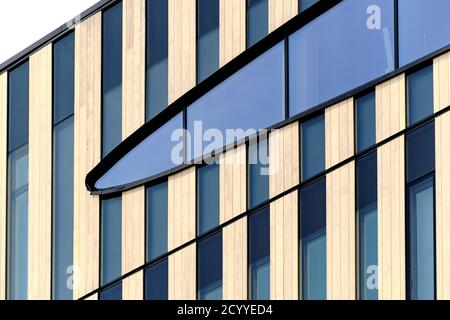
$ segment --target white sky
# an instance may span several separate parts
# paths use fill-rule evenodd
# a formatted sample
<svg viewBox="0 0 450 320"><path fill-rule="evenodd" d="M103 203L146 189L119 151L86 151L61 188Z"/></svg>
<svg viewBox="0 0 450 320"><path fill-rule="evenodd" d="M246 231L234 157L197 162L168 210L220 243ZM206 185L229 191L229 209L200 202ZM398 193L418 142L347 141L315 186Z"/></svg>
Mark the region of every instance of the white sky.
<svg viewBox="0 0 450 320"><path fill-rule="evenodd" d="M0 63L4 62L19 52L48 34L63 24L74 18L83 11L100 0L0 0Z"/></svg>

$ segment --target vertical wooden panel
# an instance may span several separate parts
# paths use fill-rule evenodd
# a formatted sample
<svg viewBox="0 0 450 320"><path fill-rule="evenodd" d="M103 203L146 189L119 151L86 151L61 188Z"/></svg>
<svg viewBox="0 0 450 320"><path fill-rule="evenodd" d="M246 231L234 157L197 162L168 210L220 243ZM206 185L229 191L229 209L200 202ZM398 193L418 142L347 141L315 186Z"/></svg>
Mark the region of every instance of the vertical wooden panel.
<svg viewBox="0 0 450 320"><path fill-rule="evenodd" d="M298 14L298 0L269 0L268 6L269 10L268 14L269 20L269 32L273 31L285 23Z"/></svg>
<svg viewBox="0 0 450 320"><path fill-rule="evenodd" d="M144 290L143 286L144 280L143 271L140 271L122 280L122 300L143 300L144 298Z"/></svg>
<svg viewBox="0 0 450 320"><path fill-rule="evenodd" d="M49 300L51 295L51 247L52 199L52 45L50 44L38 51L30 57L30 85L29 136L29 194L28 239L28 300Z"/></svg>
<svg viewBox="0 0 450 320"><path fill-rule="evenodd" d="M405 273L405 195L404 135L378 149L378 261L379 265L378 270L379 300L400 300L406 298Z"/></svg>
<svg viewBox="0 0 450 320"><path fill-rule="evenodd" d="M450 52L449 52L434 59L433 63L434 91L434 108L435 112L437 112L449 106L450 106Z"/></svg>
<svg viewBox="0 0 450 320"><path fill-rule="evenodd" d="M99 215L100 208L99 197L90 195L87 191L85 185L86 174L97 165L101 157L101 34L102 26L100 12L76 26L75 35L75 82L74 141L75 145L74 156L74 164L75 168L74 181L74 299L77 299L99 287Z"/></svg>
<svg viewBox="0 0 450 320"><path fill-rule="evenodd" d="M247 166L246 165L246 145L242 145L237 148L231 149L224 153L220 157L220 219L221 223L224 223L246 211L247 196L246 183Z"/></svg>
<svg viewBox="0 0 450 320"><path fill-rule="evenodd" d="M196 245L193 244L179 251L169 257L169 300L196 300Z"/></svg>
<svg viewBox="0 0 450 320"><path fill-rule="evenodd" d="M196 234L196 168L193 167L174 175L170 176L168 180L168 250L170 251L195 238Z"/></svg>
<svg viewBox="0 0 450 320"><path fill-rule="evenodd" d="M327 175L326 183L327 187L326 195L327 197L327 258L327 298L330 300L352 300L356 299L356 259L355 214L355 163L351 162Z"/></svg>
<svg viewBox="0 0 450 320"><path fill-rule="evenodd" d="M0 75L0 300L5 300L6 294L5 282L6 276L6 213L7 208L6 206L7 198L6 200L7 188L7 114L7 102L8 90L7 86L8 80L8 74L6 72Z"/></svg>
<svg viewBox="0 0 450 320"><path fill-rule="evenodd" d="M299 130L298 121L285 127L271 132L269 138L270 170L269 185L270 183L270 196L273 197L293 187L299 183Z"/></svg>
<svg viewBox="0 0 450 320"><path fill-rule="evenodd" d="M447 112L436 119L436 194L436 247L437 295L437 299L444 300L450 299L450 137L450 113Z"/></svg>
<svg viewBox="0 0 450 320"><path fill-rule="evenodd" d="M145 0L124 0L123 5L123 73L122 136L124 140L145 123L145 100L146 40L145 36L146 28L145 16L146 17ZM122 193L122 275L129 272L145 263L145 187L141 187ZM129 299L143 299L143 279L141 272L123 282L123 296Z"/></svg>
<svg viewBox="0 0 450 320"><path fill-rule="evenodd" d="M223 294L224 300L246 300L248 296L247 288L248 284L247 275L247 270L248 266L247 259L247 217L245 217L227 226L223 230Z"/></svg>
<svg viewBox="0 0 450 320"><path fill-rule="evenodd" d="M376 87L376 133L377 143L380 142L405 129L406 117L406 93L405 74L402 74L392 79L381 84Z"/></svg>
<svg viewBox="0 0 450 320"><path fill-rule="evenodd" d="M246 0L220 0L220 28L219 26L220 34L220 65L223 66L245 50L246 46Z"/></svg>
<svg viewBox="0 0 450 320"><path fill-rule="evenodd" d="M328 169L349 158L354 154L354 117L353 98L350 98L325 110L325 127L326 149L326 168Z"/></svg>
<svg viewBox="0 0 450 320"><path fill-rule="evenodd" d="M299 261L298 256L298 193L295 191L271 204L270 211L270 296L271 300L297 300L299 290L298 265Z"/></svg>
<svg viewBox="0 0 450 320"><path fill-rule="evenodd" d="M168 60L169 104L173 102L190 89L196 85L196 0L168 0L169 22L168 30L169 34L168 55Z"/></svg>

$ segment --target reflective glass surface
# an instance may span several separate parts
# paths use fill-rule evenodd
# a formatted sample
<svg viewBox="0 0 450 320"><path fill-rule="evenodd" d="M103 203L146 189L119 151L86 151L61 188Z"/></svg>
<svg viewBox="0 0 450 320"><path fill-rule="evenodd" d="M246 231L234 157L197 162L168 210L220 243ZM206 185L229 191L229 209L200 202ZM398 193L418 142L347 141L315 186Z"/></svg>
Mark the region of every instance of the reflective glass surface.
<svg viewBox="0 0 450 320"><path fill-rule="evenodd" d="M197 82L201 82L213 73L219 68L219 0L197 0L197 78Z"/></svg>
<svg viewBox="0 0 450 320"><path fill-rule="evenodd" d="M260 137L257 142L255 139L250 142L248 150L248 185L249 207L253 208L265 201L269 199L269 166L268 141L267 137Z"/></svg>
<svg viewBox="0 0 450 320"><path fill-rule="evenodd" d="M168 261L167 259L145 270L145 300L168 300Z"/></svg>
<svg viewBox="0 0 450 320"><path fill-rule="evenodd" d="M434 122L433 122L410 133L406 136L406 147L407 159L406 163L407 171L407 182L411 182L431 172L435 169L435 129Z"/></svg>
<svg viewBox="0 0 450 320"><path fill-rule="evenodd" d="M268 34L268 0L247 0L247 47L250 47L263 38Z"/></svg>
<svg viewBox="0 0 450 320"><path fill-rule="evenodd" d="M100 292L99 296L99 300L109 301L122 300L122 282L121 282L109 288Z"/></svg>
<svg viewBox="0 0 450 320"><path fill-rule="evenodd" d="M425 118L433 114L434 110L433 74L433 65L431 65L407 76L408 91L408 122L410 126Z"/></svg>
<svg viewBox="0 0 450 320"><path fill-rule="evenodd" d="M325 169L325 120L323 115L322 115L305 122L301 124L301 136L302 178L302 182L313 177L321 172Z"/></svg>
<svg viewBox="0 0 450 320"><path fill-rule="evenodd" d="M168 188L168 183L166 181L159 184L147 188L147 233L147 262L148 262L166 253L168 244Z"/></svg>
<svg viewBox="0 0 450 320"><path fill-rule="evenodd" d="M222 233L220 232L198 243L198 298L201 300L221 300L222 298Z"/></svg>
<svg viewBox="0 0 450 320"><path fill-rule="evenodd" d="M376 127L375 92L372 92L367 94L356 99L356 106L355 110L356 114L356 134L357 152L363 151L375 145L376 143Z"/></svg>
<svg viewBox="0 0 450 320"><path fill-rule="evenodd" d="M198 235L201 235L219 225L220 221L220 169L219 165L215 164L213 165L209 165L199 168L197 172L197 195L198 217Z"/></svg>

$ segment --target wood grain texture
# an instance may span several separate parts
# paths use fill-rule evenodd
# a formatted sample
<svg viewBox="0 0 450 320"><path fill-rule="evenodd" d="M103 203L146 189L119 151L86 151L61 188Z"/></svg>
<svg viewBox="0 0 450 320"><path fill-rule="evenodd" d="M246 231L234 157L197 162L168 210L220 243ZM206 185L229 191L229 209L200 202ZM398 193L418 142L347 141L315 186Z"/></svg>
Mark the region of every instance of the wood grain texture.
<svg viewBox="0 0 450 320"><path fill-rule="evenodd" d="M28 300L49 300L51 296L51 246L52 224L52 46L51 43L30 56L30 87L29 124L29 202L28 225Z"/></svg>
<svg viewBox="0 0 450 320"><path fill-rule="evenodd" d="M405 129L406 121L406 93L405 74L402 74L377 86L376 87L376 135L377 143L380 142Z"/></svg>
<svg viewBox="0 0 450 320"><path fill-rule="evenodd" d="M168 0L169 22L168 30L169 34L168 55L168 96L169 104L175 101L190 89L196 85L196 0Z"/></svg>
<svg viewBox="0 0 450 320"><path fill-rule="evenodd" d="M329 108L325 109L325 128L326 150L326 170L349 158L354 155L354 102L353 98L350 98Z"/></svg>
<svg viewBox="0 0 450 320"><path fill-rule="evenodd" d="M244 144L236 148L228 150L220 156L220 220L221 224L226 222L242 213L246 212L247 199L246 176L247 172L246 157L246 145Z"/></svg>
<svg viewBox="0 0 450 320"><path fill-rule="evenodd" d="M0 300L5 300L6 296L6 288L5 284L6 274L6 227L7 205L6 207L7 199L6 197L7 193L7 123L7 111L8 81L8 74L6 72L0 75Z"/></svg>
<svg viewBox="0 0 450 320"><path fill-rule="evenodd" d="M436 143L436 197L436 279L437 277L436 285L437 299L442 300L450 300L450 113L448 112L435 119Z"/></svg>
<svg viewBox="0 0 450 320"><path fill-rule="evenodd" d="M450 106L450 52L449 52L437 57L433 61L433 66L434 88L434 111L437 112L449 106Z"/></svg>
<svg viewBox="0 0 450 320"><path fill-rule="evenodd" d="M196 170L195 166L174 175L168 177L168 250L170 251L186 243L195 238L196 234Z"/></svg>
<svg viewBox="0 0 450 320"><path fill-rule="evenodd" d="M270 196L273 197L293 187L299 183L299 128L298 121L282 128L271 132L269 138L269 147L270 171L269 182Z"/></svg>
<svg viewBox="0 0 450 320"><path fill-rule="evenodd" d="M246 0L220 0L220 25L219 29L220 35L220 66L224 65L230 61L246 49Z"/></svg>
<svg viewBox="0 0 450 320"><path fill-rule="evenodd" d="M268 0L268 7L269 13L268 11L269 27L269 33L273 31L285 23L298 14L298 0Z"/></svg>
<svg viewBox="0 0 450 320"><path fill-rule="evenodd" d="M101 158L101 37L102 25L101 20L102 14L98 13L76 26L75 35L75 98L74 121L74 142L75 146L74 155L74 255L74 299L77 299L99 287L99 220L100 208L99 197L90 195L85 186L85 180L87 173L97 165Z"/></svg>
<svg viewBox="0 0 450 320"><path fill-rule="evenodd" d="M356 254L355 195L355 163L352 162L328 174L326 178L327 218L326 226L327 232L326 242L327 242L327 300L352 300L356 299Z"/></svg>
<svg viewBox="0 0 450 320"><path fill-rule="evenodd" d="M169 289L168 296L169 300L196 300L196 245L193 244L175 253L169 257Z"/></svg>
<svg viewBox="0 0 450 320"><path fill-rule="evenodd" d="M298 254L299 250L298 243L298 193L295 191L271 204L270 209L270 300L298 300L299 286L298 267L299 259Z"/></svg>
<svg viewBox="0 0 450 320"><path fill-rule="evenodd" d="M223 230L223 296L224 300L247 300L248 296L247 287L248 286L247 271L248 266L247 259L247 217L245 217L227 226Z"/></svg>
<svg viewBox="0 0 450 320"><path fill-rule="evenodd" d="M143 289L144 280L143 271L140 271L122 280L122 300L143 300L144 298L144 287Z"/></svg>
<svg viewBox="0 0 450 320"><path fill-rule="evenodd" d="M379 300L403 300L406 296L405 274L406 270L405 243L405 173L404 136L401 136L378 149L378 241L378 260L379 266L378 268Z"/></svg>

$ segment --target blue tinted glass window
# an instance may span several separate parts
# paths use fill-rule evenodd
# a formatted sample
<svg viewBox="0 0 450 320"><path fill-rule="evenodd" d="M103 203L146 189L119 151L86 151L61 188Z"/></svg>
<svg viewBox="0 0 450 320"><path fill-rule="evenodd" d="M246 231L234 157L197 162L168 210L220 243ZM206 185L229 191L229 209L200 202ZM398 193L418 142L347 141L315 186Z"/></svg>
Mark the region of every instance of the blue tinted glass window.
<svg viewBox="0 0 450 320"><path fill-rule="evenodd" d="M435 257L434 236L434 198L433 177L415 184L409 188L409 212L408 216L409 236L409 298L414 299L422 300L435 298Z"/></svg>
<svg viewBox="0 0 450 320"><path fill-rule="evenodd" d="M357 161L356 167L357 203L357 210L359 222L359 287L359 297L363 300L378 300L378 281L377 277L378 265L377 208L377 154L374 152L369 155Z"/></svg>
<svg viewBox="0 0 450 320"><path fill-rule="evenodd" d="M220 232L198 243L198 296L200 300L222 300L222 233Z"/></svg>
<svg viewBox="0 0 450 320"><path fill-rule="evenodd" d="M301 124L301 145L302 167L302 182L318 174L324 170L325 166L325 131L324 116L322 115Z"/></svg>
<svg viewBox="0 0 450 320"><path fill-rule="evenodd" d="M300 212L302 263L302 296L304 300L326 300L326 179L321 180L306 188L301 191L300 208Z"/></svg>
<svg viewBox="0 0 450 320"><path fill-rule="evenodd" d="M248 172L249 178L248 184L249 204L250 208L253 208L265 201L269 199L269 167L268 142L267 138L260 137L258 141L251 141L249 146L248 155L248 163L249 161Z"/></svg>
<svg viewBox="0 0 450 320"><path fill-rule="evenodd" d="M165 108L168 103L168 0L147 0L147 75L146 92L147 102L146 115L147 121L151 119Z"/></svg>
<svg viewBox="0 0 450 320"><path fill-rule="evenodd" d="M113 150L122 140L122 46L122 1L115 5L103 13L103 55L102 53L103 61L103 73L102 84L103 88L102 111L102 153L103 157Z"/></svg>
<svg viewBox="0 0 450 320"><path fill-rule="evenodd" d="M410 182L433 171L435 168L435 135L434 122L433 122L408 134L406 140L407 164L407 181Z"/></svg>
<svg viewBox="0 0 450 320"><path fill-rule="evenodd" d="M431 65L414 73L408 75L407 79L408 87L408 123L411 125L433 114L434 107L433 100L434 102L433 93L433 66Z"/></svg>
<svg viewBox="0 0 450 320"><path fill-rule="evenodd" d="M102 200L101 205L101 284L105 285L121 276L122 250L122 212L121 208L122 204L121 197Z"/></svg>
<svg viewBox="0 0 450 320"><path fill-rule="evenodd" d="M270 215L269 206L256 213L249 216L249 269L250 299L255 300L270 300Z"/></svg>
<svg viewBox="0 0 450 320"><path fill-rule="evenodd" d="M108 301L122 300L122 282L121 282L109 288L100 292L99 296L99 300L110 300Z"/></svg>
<svg viewBox="0 0 450 320"><path fill-rule="evenodd" d="M247 47L250 47L263 38L268 34L268 0L247 0Z"/></svg>
<svg viewBox="0 0 450 320"><path fill-rule="evenodd" d="M145 300L168 300L168 263L167 259L145 270Z"/></svg>
<svg viewBox="0 0 450 320"><path fill-rule="evenodd" d="M320 0L299 0L299 12L305 11L307 9L319 1Z"/></svg>
<svg viewBox="0 0 450 320"><path fill-rule="evenodd" d="M219 67L219 0L197 0L197 77L197 81L200 82L216 71Z"/></svg>
<svg viewBox="0 0 450 320"><path fill-rule="evenodd" d="M220 172L219 165L215 164L213 165L204 166L198 169L197 173L198 175L197 179L198 187L197 185L198 194L197 192L198 214L198 234L201 235L219 225L220 214L219 210L220 200L219 188L220 180Z"/></svg>
<svg viewBox="0 0 450 320"><path fill-rule="evenodd" d="M403 66L437 50L450 44L450 21L448 18L448 12L450 12L450 2L447 0L435 0L431 1L419 0L399 0L399 46L400 66Z"/></svg>
<svg viewBox="0 0 450 320"><path fill-rule="evenodd" d="M167 245L168 238L167 234L168 228L168 186L167 181L147 188L147 262L148 262L166 253L168 244Z"/></svg>
<svg viewBox="0 0 450 320"><path fill-rule="evenodd" d="M356 99L356 134L357 152L363 151L375 145L376 143L376 126L375 95L375 91L370 93Z"/></svg>
<svg viewBox="0 0 450 320"><path fill-rule="evenodd" d="M390 0L349 0L343 2L314 20L292 35L289 40L290 115L296 115L366 83L394 70L394 2Z"/></svg>
<svg viewBox="0 0 450 320"><path fill-rule="evenodd" d="M74 32L71 33L55 43L53 47L53 122L55 124L73 114L74 106L74 57L75 53L74 46Z"/></svg>

